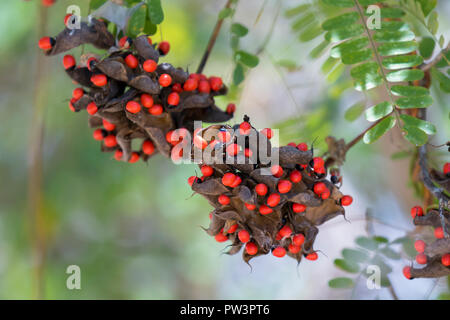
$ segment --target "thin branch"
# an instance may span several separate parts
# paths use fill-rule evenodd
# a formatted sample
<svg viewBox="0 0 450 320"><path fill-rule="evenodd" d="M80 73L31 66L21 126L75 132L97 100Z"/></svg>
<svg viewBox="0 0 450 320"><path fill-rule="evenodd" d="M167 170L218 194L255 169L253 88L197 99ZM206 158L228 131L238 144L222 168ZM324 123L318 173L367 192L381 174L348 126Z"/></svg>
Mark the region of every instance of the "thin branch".
<svg viewBox="0 0 450 320"><path fill-rule="evenodd" d="M196 73L202 73L210 54L215 44L216 40L218 36L224 20L224 18L219 18L216 23L215 27L212 34L210 38L206 49L204 53ZM230 8L232 1L233 0L228 0L224 8L225 9L226 9Z"/></svg>
<svg viewBox="0 0 450 320"><path fill-rule="evenodd" d="M442 60L442 58L446 55L449 50L450 52L450 41L446 48L443 49L434 59L427 63L422 65L420 68L421 70L425 72L429 70Z"/></svg>

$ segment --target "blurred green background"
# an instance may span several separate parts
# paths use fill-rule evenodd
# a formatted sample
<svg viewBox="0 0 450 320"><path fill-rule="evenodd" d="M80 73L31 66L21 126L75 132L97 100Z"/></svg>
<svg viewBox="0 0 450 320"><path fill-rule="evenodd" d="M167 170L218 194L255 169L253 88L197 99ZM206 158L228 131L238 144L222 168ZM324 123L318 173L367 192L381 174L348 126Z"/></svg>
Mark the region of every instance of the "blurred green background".
<svg viewBox="0 0 450 320"><path fill-rule="evenodd" d="M62 68L62 56L47 58L48 65L40 83L36 83L37 56L42 54L37 47L37 30L40 0L22 1L0 1L0 299L28 299L32 298L63 299L300 299L390 298L389 293L382 290L375 293L359 287L354 291L329 289L327 281L343 273L333 266L333 261L345 246L352 246L355 236L367 234L365 214L369 207L381 219L388 220L393 227L378 226L377 233L393 238L413 229L407 208L415 204L412 189L408 187L408 160L391 161L391 154L408 147L401 138L389 135L372 146L359 145L350 152L344 168L344 192L354 195L355 201L345 217L332 220L321 228L315 247L323 252L317 262L305 261L298 266L294 260L266 256L253 260L251 270L238 255L232 257L222 254L226 245L217 243L199 227L208 225L210 208L206 201L192 194L185 180L199 170L193 165L176 165L159 155L146 163L129 164L116 162L109 154L101 154L99 143L92 139L92 131L88 128L86 114L69 112L68 101L74 87ZM282 14L284 10L296 5L299 1L249 0L240 2L234 19L248 26L251 31L241 46L254 53L264 41L277 10L281 11L271 39L261 57L260 65L249 73L242 87L234 123L248 113L256 126L282 128L281 141L312 142L316 137L319 149L328 133L351 140L368 125L364 118L350 124L343 119L344 110L360 97L352 90L340 90L348 80L344 75L332 84L320 73L320 61L311 61L307 57L312 45L299 43L290 31L290 23ZM171 53L163 60L191 70L196 68L224 1L178 0L162 0L166 19L154 39L159 42L161 35L171 43ZM34 272L37 263L33 255L36 239L27 201L28 170L31 135L32 117L35 106L34 91L37 85L38 95L43 103L44 128L41 232L45 235L45 259L41 275ZM422 280L408 281L400 275L402 266L409 262L404 260L393 266L396 273L391 279L401 298L433 298L447 289L446 281ZM222 76L228 84L233 70L228 21L224 27L205 70L205 74ZM432 107L431 118L441 131L434 141L444 141L450 132L448 121L448 98L434 91L436 104ZM63 20L68 4L78 4L86 16L88 1L59 0L49 10L48 33L55 36L63 27ZM70 264L81 267L81 290L68 290L66 269ZM450 4L442 0L439 8L442 33L448 34ZM299 71L287 73L275 62L284 59L295 61ZM41 295L36 293L36 283L44 284ZM222 98L218 104L224 109L228 100ZM79 57L80 48L72 52ZM441 166L443 158L434 164Z"/></svg>

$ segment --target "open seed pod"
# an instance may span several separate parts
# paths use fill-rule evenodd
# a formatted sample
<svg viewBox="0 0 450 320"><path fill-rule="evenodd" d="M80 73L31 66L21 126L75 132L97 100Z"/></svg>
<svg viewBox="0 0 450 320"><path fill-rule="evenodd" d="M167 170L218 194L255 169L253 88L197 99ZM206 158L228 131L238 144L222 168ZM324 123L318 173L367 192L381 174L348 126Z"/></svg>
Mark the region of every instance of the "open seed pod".
<svg viewBox="0 0 450 320"><path fill-rule="evenodd" d="M201 74L191 74L180 68L176 68L167 62L158 65L159 57L167 53L167 41L165 50L153 43L149 37L142 35L134 39L125 36L117 43L108 31L104 22L92 18L90 22L81 22L81 29L71 30L66 28L55 38L44 37L39 44L47 55L55 55L87 43L108 51L106 56L101 59L91 55L88 60L84 54L81 64L77 66L75 58L69 54L64 57L63 64L69 77L82 87L74 90L69 106L74 113L85 109L90 114L89 123L92 128L98 128L94 133L94 138L102 142L102 152L114 152L117 160L134 162L141 158L145 160L158 152L169 157L175 144L167 138L169 132L181 128L192 134L195 120L212 123L228 121L234 112L224 112L215 105L214 96L226 94L227 89L218 76L208 78ZM141 139L143 142L141 150L132 150L132 139Z"/></svg>
<svg viewBox="0 0 450 320"><path fill-rule="evenodd" d="M210 215L210 225L206 232L220 242L231 241L229 254L237 254L244 245L243 258L246 263L255 256L271 253L279 258L286 254L299 262L304 255L310 260L318 259L313 246L318 230L317 226L339 215L344 215L345 211L342 205L349 205L352 201L350 196L343 196L337 187L325 178L326 172L323 160L313 155L313 150L302 151L292 146L272 147L267 132L263 134L252 127L247 116L242 124L232 127L217 125L196 131L193 140L191 155L193 160L198 163L204 176L189 178L192 190L206 198L214 208Z"/></svg>

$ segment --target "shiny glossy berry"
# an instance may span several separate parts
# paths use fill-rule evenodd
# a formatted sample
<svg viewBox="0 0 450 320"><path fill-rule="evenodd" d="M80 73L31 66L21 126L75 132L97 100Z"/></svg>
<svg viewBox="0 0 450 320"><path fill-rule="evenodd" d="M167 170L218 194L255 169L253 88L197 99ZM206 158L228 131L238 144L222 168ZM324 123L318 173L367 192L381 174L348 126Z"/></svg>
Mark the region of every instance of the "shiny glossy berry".
<svg viewBox="0 0 450 320"><path fill-rule="evenodd" d="M273 165L270 170L271 170L272 175L278 178L282 176L284 171L282 167L278 165Z"/></svg>
<svg viewBox="0 0 450 320"><path fill-rule="evenodd" d="M134 69L138 67L139 63L138 59L132 54L130 54L125 57L125 62L128 67L132 69Z"/></svg>
<svg viewBox="0 0 450 320"><path fill-rule="evenodd" d="M243 243L247 243L250 239L250 235L248 231L246 230L242 230L238 232L238 236L239 240Z"/></svg>
<svg viewBox="0 0 450 320"><path fill-rule="evenodd" d="M292 241L294 245L302 247L301 246L303 245L305 238L303 234L296 234L295 236L294 234Z"/></svg>
<svg viewBox="0 0 450 320"><path fill-rule="evenodd" d="M297 203L293 203L292 208L295 213L301 213L305 211L306 210L306 206L302 204Z"/></svg>
<svg viewBox="0 0 450 320"><path fill-rule="evenodd" d="M44 37L40 39L38 43L40 49L47 51L51 50L55 43L55 39L54 39L50 37Z"/></svg>
<svg viewBox="0 0 450 320"><path fill-rule="evenodd" d="M308 149L308 147L306 143L300 143L296 146L298 150L303 151L307 151Z"/></svg>
<svg viewBox="0 0 450 320"><path fill-rule="evenodd" d="M329 190L328 190L324 192L319 196L323 199L324 200L325 200L329 198L331 194Z"/></svg>
<svg viewBox="0 0 450 320"><path fill-rule="evenodd" d="M132 39L126 36L122 37L119 41L119 44L120 48L129 48L131 46L132 40Z"/></svg>
<svg viewBox="0 0 450 320"><path fill-rule="evenodd" d="M231 115L234 114L234 113L236 109L236 105L234 103L230 103L227 105L226 112L226 113Z"/></svg>
<svg viewBox="0 0 450 320"><path fill-rule="evenodd" d="M264 135L269 139L271 139L273 136L273 130L270 128L265 128L261 130L260 133Z"/></svg>
<svg viewBox="0 0 450 320"><path fill-rule="evenodd" d="M256 205L247 203L245 203L246 208L251 211L255 210L256 209Z"/></svg>
<svg viewBox="0 0 450 320"><path fill-rule="evenodd" d="M95 85L99 87L105 86L107 83L107 79L106 75L102 74L96 74L98 75L93 75L90 80Z"/></svg>
<svg viewBox="0 0 450 320"><path fill-rule="evenodd" d="M200 80L198 86L198 91L201 93L210 93L211 90L209 82L206 80Z"/></svg>
<svg viewBox="0 0 450 320"><path fill-rule="evenodd" d="M228 237L227 236L223 234L223 227L222 230L215 236L215 240L218 242L224 242L228 240Z"/></svg>
<svg viewBox="0 0 450 320"><path fill-rule="evenodd" d="M170 50L170 43L166 41L163 41L159 43L158 48L159 53L164 56L165 55L167 55Z"/></svg>
<svg viewBox="0 0 450 320"><path fill-rule="evenodd" d="M315 252L311 253L306 255L308 256L305 257L307 260L314 261L318 259L318 254Z"/></svg>
<svg viewBox="0 0 450 320"><path fill-rule="evenodd" d="M235 156L239 153L240 149L240 146L236 144L231 144L226 147L226 151L229 156Z"/></svg>
<svg viewBox="0 0 450 320"><path fill-rule="evenodd" d="M422 207L418 206L415 206L411 208L411 214L412 218L415 218L417 216L423 216L423 211Z"/></svg>
<svg viewBox="0 0 450 320"><path fill-rule="evenodd" d="M328 190L325 184L326 183L320 182L319 182L315 184L313 190L314 188L314 193L315 193L320 196L320 195Z"/></svg>
<svg viewBox="0 0 450 320"><path fill-rule="evenodd" d="M144 154L148 155L152 155L154 153L155 149L155 147L152 141L148 140L145 140L142 145L142 150Z"/></svg>
<svg viewBox="0 0 450 320"><path fill-rule="evenodd" d="M272 209L265 205L261 205L259 209L259 211L262 215L266 215L272 213L273 211Z"/></svg>
<svg viewBox="0 0 450 320"><path fill-rule="evenodd" d="M210 87L213 91L218 91L222 88L223 84L222 79L219 77L210 77L209 81Z"/></svg>
<svg viewBox="0 0 450 320"><path fill-rule="evenodd" d="M154 72L157 68L157 63L153 60L147 60L143 63L143 67L144 71L148 72L149 73Z"/></svg>
<svg viewBox="0 0 450 320"><path fill-rule="evenodd" d="M77 101L76 100L72 98L69 102L69 108L72 112L76 112L76 110L73 104Z"/></svg>
<svg viewBox="0 0 450 320"><path fill-rule="evenodd" d="M138 102L134 101L129 101L126 105L126 110L131 113L135 114L141 111L141 106Z"/></svg>
<svg viewBox="0 0 450 320"><path fill-rule="evenodd" d="M297 246L293 244L289 244L288 249L290 253L295 254L299 252L300 252L301 248L300 246Z"/></svg>
<svg viewBox="0 0 450 320"><path fill-rule="evenodd" d="M178 105L180 101L180 97L178 93L176 92L171 92L168 96L167 100L168 104L174 106Z"/></svg>
<svg viewBox="0 0 450 320"><path fill-rule="evenodd" d="M234 223L236 224L233 224L232 227L231 225L227 231L230 235L231 234L234 233L237 229L238 228L238 224Z"/></svg>
<svg viewBox="0 0 450 320"><path fill-rule="evenodd" d="M446 175L450 174L450 162L448 162L444 164L443 169L443 173Z"/></svg>
<svg viewBox="0 0 450 320"><path fill-rule="evenodd" d="M159 84L163 87L167 87L171 85L172 81L172 77L168 74L161 74L159 78Z"/></svg>
<svg viewBox="0 0 450 320"><path fill-rule="evenodd" d="M177 93L181 93L183 90L183 89L180 83L176 83L172 85L172 91Z"/></svg>
<svg viewBox="0 0 450 320"><path fill-rule="evenodd" d="M111 148L111 147L115 147L117 144L117 140L115 135L109 135L107 136L106 136L103 142L104 142L105 146Z"/></svg>
<svg viewBox="0 0 450 320"><path fill-rule="evenodd" d="M98 129L94 130L93 134L93 138L98 141L102 141L105 137L107 134L105 130L101 129Z"/></svg>
<svg viewBox="0 0 450 320"><path fill-rule="evenodd" d="M296 183L300 182L302 179L302 175L299 170L295 170L290 173L289 178L292 181L290 182Z"/></svg>
<svg viewBox="0 0 450 320"><path fill-rule="evenodd" d="M211 176L214 172L214 170L211 166L207 165L202 165L201 170L202 174L206 177L207 177Z"/></svg>
<svg viewBox="0 0 450 320"><path fill-rule="evenodd" d="M287 238L290 237L292 233L292 229L288 226L287 225L283 226L279 231L279 233L283 238Z"/></svg>
<svg viewBox="0 0 450 320"><path fill-rule="evenodd" d="M405 266L402 271L404 276L406 277L404 278L411 279L411 267L407 266Z"/></svg>
<svg viewBox="0 0 450 320"><path fill-rule="evenodd" d="M93 114L97 113L98 109L97 104L96 106L95 102L92 102L88 104L86 109L87 111L90 115L95 115Z"/></svg>
<svg viewBox="0 0 450 320"><path fill-rule="evenodd" d="M193 79L189 79L184 83L183 88L186 91L193 91L197 89L198 85L198 80Z"/></svg>
<svg viewBox="0 0 450 320"><path fill-rule="evenodd" d="M156 116L162 114L163 112L163 108L160 104L156 104L154 105L150 108L148 109L149 113Z"/></svg>
<svg viewBox="0 0 450 320"><path fill-rule="evenodd" d="M281 258L285 256L286 252L286 250L282 247L279 246L277 247L276 248L272 250L272 254L276 257L277 257Z"/></svg>
<svg viewBox="0 0 450 320"><path fill-rule="evenodd" d="M78 100L84 95L84 90L81 88L77 88L73 90L72 95L73 99Z"/></svg>
<svg viewBox="0 0 450 320"><path fill-rule="evenodd" d="M197 181L198 181L198 177L194 176L192 176L188 178L188 183L192 188L193 183Z"/></svg>
<svg viewBox="0 0 450 320"><path fill-rule="evenodd" d="M135 163L139 161L140 157L138 153L136 152L132 152L132 153L129 160L127 161L130 163Z"/></svg>
<svg viewBox="0 0 450 320"><path fill-rule="evenodd" d="M316 171L321 168L324 167L325 162L324 161L321 157L314 157L312 161L312 166L314 169Z"/></svg>
<svg viewBox="0 0 450 320"><path fill-rule="evenodd" d="M444 254L441 259L442 264L447 267L450 266L450 253L446 253L448 254Z"/></svg>
<svg viewBox="0 0 450 320"><path fill-rule="evenodd" d="M154 102L153 97L150 95L145 93L141 95L140 100L141 104L146 108L151 108L153 106Z"/></svg>
<svg viewBox="0 0 450 320"><path fill-rule="evenodd" d="M235 180L233 182L230 186L230 187L235 188L241 184L242 180L242 178L238 176L236 176Z"/></svg>
<svg viewBox="0 0 450 320"><path fill-rule="evenodd" d="M289 146L296 147L296 144L293 142L291 142L286 145Z"/></svg>
<svg viewBox="0 0 450 320"><path fill-rule="evenodd" d="M264 184L262 183L255 185L255 191L258 195L262 196L266 195L268 191L268 187Z"/></svg>
<svg viewBox="0 0 450 320"><path fill-rule="evenodd" d="M121 150L117 149L114 154L114 156L115 160L120 161L122 160L123 152Z"/></svg>
<svg viewBox="0 0 450 320"><path fill-rule="evenodd" d="M250 132L252 127L251 127L250 123L249 123L245 121L241 123L239 127L239 131L241 135L248 135Z"/></svg>
<svg viewBox="0 0 450 320"><path fill-rule="evenodd" d="M416 240L414 244L414 246L417 252L422 253L425 251L426 245L424 241L422 240Z"/></svg>
<svg viewBox="0 0 450 320"><path fill-rule="evenodd" d="M271 194L270 194L267 199L267 205L271 207L273 207L277 206L280 202L281 198L279 194L275 193Z"/></svg>
<svg viewBox="0 0 450 320"><path fill-rule="evenodd" d="M443 228L442 227L438 227L434 229L434 234L437 239L443 239L445 235L444 234Z"/></svg>
<svg viewBox="0 0 450 320"><path fill-rule="evenodd" d="M292 187L292 183L288 180L280 180L278 183L277 187L279 192L283 194L288 193L290 191Z"/></svg>
<svg viewBox="0 0 450 320"><path fill-rule="evenodd" d="M252 242L248 242L245 247L245 250L248 255L253 255L257 254L258 250L258 248L256 244Z"/></svg>
<svg viewBox="0 0 450 320"><path fill-rule="evenodd" d="M63 65L66 70L70 69L76 66L76 62L75 58L71 55L65 55L63 58Z"/></svg>
<svg viewBox="0 0 450 320"><path fill-rule="evenodd" d="M105 119L102 120L103 126L107 131L111 131L115 130L116 127L117 126L109 122Z"/></svg>
<svg viewBox="0 0 450 320"><path fill-rule="evenodd" d="M86 65L88 69L88 70L92 72L95 65L98 61L95 57L92 57L87 60Z"/></svg>
<svg viewBox="0 0 450 320"><path fill-rule="evenodd" d="M416 256L416 261L417 263L422 265L427 263L427 256L425 254L421 253Z"/></svg>
<svg viewBox="0 0 450 320"><path fill-rule="evenodd" d="M228 186L232 185L235 179L236 179L236 175L232 173L225 173L223 177L222 176L222 181L223 185Z"/></svg>
<svg viewBox="0 0 450 320"><path fill-rule="evenodd" d="M340 201L342 206L348 206L352 204L353 200L353 198L352 197L348 195L344 195L341 199Z"/></svg>
<svg viewBox="0 0 450 320"><path fill-rule="evenodd" d="M220 195L218 198L218 202L222 205L228 205L230 202L230 198L228 196L224 195Z"/></svg>

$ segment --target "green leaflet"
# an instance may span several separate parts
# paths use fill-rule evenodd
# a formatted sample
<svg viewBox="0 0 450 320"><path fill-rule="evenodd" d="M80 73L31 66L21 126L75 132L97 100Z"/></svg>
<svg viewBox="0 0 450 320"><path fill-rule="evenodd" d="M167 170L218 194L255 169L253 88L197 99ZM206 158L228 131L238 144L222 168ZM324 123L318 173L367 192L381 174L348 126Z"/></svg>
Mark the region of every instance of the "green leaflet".
<svg viewBox="0 0 450 320"><path fill-rule="evenodd" d="M352 122L359 118L364 111L365 109L365 103L363 102L358 102L353 105L346 110L344 117L347 121Z"/></svg>
<svg viewBox="0 0 450 320"><path fill-rule="evenodd" d="M413 55L408 55L404 56L396 56L390 57L383 59L382 63L385 68L387 69L394 70L414 67L421 64L423 62L423 58L421 56Z"/></svg>
<svg viewBox="0 0 450 320"><path fill-rule="evenodd" d="M365 115L367 120L371 122L377 121L378 120L390 114L394 109L392 105L388 102L383 102L381 103L376 105L366 110Z"/></svg>
<svg viewBox="0 0 450 320"><path fill-rule="evenodd" d="M433 104L433 99L428 95L424 96L410 97L405 97L397 99L395 103L396 103L396 105L399 109L420 108L424 108L428 107Z"/></svg>
<svg viewBox="0 0 450 320"><path fill-rule="evenodd" d="M356 64L367 60L371 58L372 58L373 54L372 50L368 48L365 49L356 51L354 51L346 52L346 53L342 55L342 63L347 64Z"/></svg>
<svg viewBox="0 0 450 320"><path fill-rule="evenodd" d="M358 263L361 263L366 261L369 259L369 255L364 251L359 250L355 249L350 249L346 248L342 250L342 255L346 260L351 261Z"/></svg>
<svg viewBox="0 0 450 320"><path fill-rule="evenodd" d="M299 40L302 42L307 42L314 39L323 33L323 31L319 25L314 23L309 26L303 31L301 33L299 37Z"/></svg>
<svg viewBox="0 0 450 320"><path fill-rule="evenodd" d="M440 82L440 87L442 90L443 91L447 93L450 93L450 78L449 78L444 74L440 71L435 68L432 68L431 71L432 77L438 80L439 84Z"/></svg>
<svg viewBox="0 0 450 320"><path fill-rule="evenodd" d="M396 85L391 87L391 91L394 95L399 96L411 97L416 96L420 96L429 95L429 91L427 88L416 86L412 86Z"/></svg>
<svg viewBox="0 0 450 320"><path fill-rule="evenodd" d="M293 31L298 31L302 29L314 21L316 21L316 16L315 18L314 14L310 13L311 14L307 14L294 21L294 22L291 27Z"/></svg>
<svg viewBox="0 0 450 320"><path fill-rule="evenodd" d="M343 40L361 35L364 31L364 27L360 24L354 24L349 26L341 28L334 29L329 31L325 34L325 38L327 41L334 42L342 41Z"/></svg>
<svg viewBox="0 0 450 320"><path fill-rule="evenodd" d="M352 68L350 72L351 75L354 80L354 85L355 89L360 91L369 90L374 88L381 84L383 80L379 72L379 68L377 62L370 61Z"/></svg>
<svg viewBox="0 0 450 320"><path fill-rule="evenodd" d="M353 0L322 0L325 4L338 7L347 8L352 8L355 4Z"/></svg>
<svg viewBox="0 0 450 320"><path fill-rule="evenodd" d="M354 262L348 260L340 259L335 259L334 262L335 266L341 269L350 273L358 273L360 270L360 268L358 264Z"/></svg>
<svg viewBox="0 0 450 320"><path fill-rule="evenodd" d="M239 85L244 79L244 69L242 65L243 64L237 63L233 72L233 84L235 85Z"/></svg>
<svg viewBox="0 0 450 320"><path fill-rule="evenodd" d="M411 41L415 39L415 34L411 31L398 31L380 30L376 30L378 31L374 33L373 38L376 42L396 42L407 41Z"/></svg>
<svg viewBox="0 0 450 320"><path fill-rule="evenodd" d="M322 23L322 29L326 30L327 31L334 29L341 28L351 25L355 23L359 20L359 16L357 12L348 12L335 17L329 19Z"/></svg>
<svg viewBox="0 0 450 320"><path fill-rule="evenodd" d="M314 48L312 49L309 55L311 58L315 59L319 57L324 53L326 48L328 47L329 43L328 41L324 40L318 45Z"/></svg>
<svg viewBox="0 0 450 320"><path fill-rule="evenodd" d="M402 21L381 21L381 24L382 30L401 31L410 30L409 25L406 23Z"/></svg>
<svg viewBox="0 0 450 320"><path fill-rule="evenodd" d="M417 69L404 69L406 70L393 71L387 74L386 77L389 82L397 82L410 81L414 81L423 79L424 75L424 71Z"/></svg>
<svg viewBox="0 0 450 320"><path fill-rule="evenodd" d="M398 8L386 7L385 8L381 8L381 17L382 19L387 18L391 19L402 18L405 14L405 13L402 9Z"/></svg>
<svg viewBox="0 0 450 320"><path fill-rule="evenodd" d="M435 46L435 41L430 37L425 37L420 41L419 50L420 54L424 59L428 59L432 56Z"/></svg>
<svg viewBox="0 0 450 320"><path fill-rule="evenodd" d="M355 241L359 246L369 250L376 250L378 247L378 243L371 238L366 237L364 236L360 236L355 239Z"/></svg>
<svg viewBox="0 0 450 320"><path fill-rule="evenodd" d="M427 142L428 138L427 134L418 128L417 127L405 125L403 129L405 133L405 138L413 144L417 146L419 146L423 145Z"/></svg>
<svg viewBox="0 0 450 320"><path fill-rule="evenodd" d="M348 40L339 44L335 46L331 49L330 54L333 58L340 58L343 54L359 50L365 48L369 43L369 42L368 38L364 36L364 37L357 38Z"/></svg>
<svg viewBox="0 0 450 320"><path fill-rule="evenodd" d="M91 0L89 4L89 10L92 11L97 9L103 5L103 4L107 2L107 0Z"/></svg>
<svg viewBox="0 0 450 320"><path fill-rule="evenodd" d="M405 41L403 42L395 42L385 43L381 44L378 48L378 51L380 55L385 56L398 55L411 53L417 49L417 43L414 41Z"/></svg>
<svg viewBox="0 0 450 320"><path fill-rule="evenodd" d="M354 282L352 279L345 277L339 277L337 278L331 279L328 283L329 287L333 288L338 289L350 288L354 286Z"/></svg>
<svg viewBox="0 0 450 320"><path fill-rule="evenodd" d="M376 141L377 140L391 129L392 129L396 122L396 119L392 116L388 116L388 117L381 121L374 127L365 133L363 140L366 144L370 144Z"/></svg>
<svg viewBox="0 0 450 320"><path fill-rule="evenodd" d="M308 10L311 6L310 4L301 4L297 6L292 8L285 11L285 16L288 18L290 18L304 12Z"/></svg>
<svg viewBox="0 0 450 320"><path fill-rule="evenodd" d="M164 19L164 15L163 10L161 4L161 0L147 0L148 6L148 12L150 20L153 24L157 25L161 23Z"/></svg>
<svg viewBox="0 0 450 320"><path fill-rule="evenodd" d="M412 127L416 127L423 131L424 132L429 135L433 135L436 134L436 127L431 123L427 121L416 118L406 114L401 114L400 117L403 121L405 126L406 125Z"/></svg>
<svg viewBox="0 0 450 320"><path fill-rule="evenodd" d="M135 37L144 31L145 25L146 25L147 13L147 7L146 5L142 5L137 9L131 17L128 23L127 31L127 35L131 37Z"/></svg>
<svg viewBox="0 0 450 320"><path fill-rule="evenodd" d="M249 31L248 28L243 25L239 23L233 23L231 27L231 32L238 36L239 37L243 37L248 34Z"/></svg>
<svg viewBox="0 0 450 320"><path fill-rule="evenodd" d="M248 67L253 68L257 66L259 62L259 58L258 57L254 55L249 53L242 50L240 50L235 52L235 60L238 62L240 62Z"/></svg>

